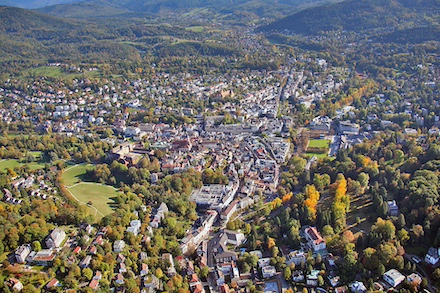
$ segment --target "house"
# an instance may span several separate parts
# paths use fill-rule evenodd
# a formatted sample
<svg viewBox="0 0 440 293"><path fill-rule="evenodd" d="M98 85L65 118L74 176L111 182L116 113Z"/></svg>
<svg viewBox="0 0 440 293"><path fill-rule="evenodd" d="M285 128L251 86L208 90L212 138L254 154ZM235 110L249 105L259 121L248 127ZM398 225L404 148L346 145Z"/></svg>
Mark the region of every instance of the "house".
<svg viewBox="0 0 440 293"><path fill-rule="evenodd" d="M326 244L325 241L317 230L316 227L310 227L305 229L305 233L306 241L307 239L309 245L315 252L326 248Z"/></svg>
<svg viewBox="0 0 440 293"><path fill-rule="evenodd" d="M113 248L114 252L118 253L123 251L123 250L125 246L125 242L122 240L116 240L114 243Z"/></svg>
<svg viewBox="0 0 440 293"><path fill-rule="evenodd" d="M144 263L141 264L140 276L144 276L148 274L149 270L148 265Z"/></svg>
<svg viewBox="0 0 440 293"><path fill-rule="evenodd" d="M59 281L60 280L58 280L55 278L54 278L46 284L46 289L50 289L49 290L53 288L57 287L61 285Z"/></svg>
<svg viewBox="0 0 440 293"><path fill-rule="evenodd" d="M436 248L430 247L427 254L425 257L425 262L430 265L436 265L440 260L440 248Z"/></svg>
<svg viewBox="0 0 440 293"><path fill-rule="evenodd" d="M118 254L116 259L118 263L124 263L125 261L125 256L120 253Z"/></svg>
<svg viewBox="0 0 440 293"><path fill-rule="evenodd" d="M227 239L227 244L230 244L235 246L239 246L240 245L244 242L245 238L244 234L239 232L234 231L225 229L224 231L224 235L226 235Z"/></svg>
<svg viewBox="0 0 440 293"><path fill-rule="evenodd" d="M363 282L357 281L350 284L349 287L352 293L366 293L367 291L367 289Z"/></svg>
<svg viewBox="0 0 440 293"><path fill-rule="evenodd" d="M75 249L73 251L74 254L77 254L82 250L80 246L79 246L75 247Z"/></svg>
<svg viewBox="0 0 440 293"><path fill-rule="evenodd" d="M156 292L156 290L162 290L162 283L156 276L152 275L148 275L143 278L143 285L146 290L148 290L145 292L152 293Z"/></svg>
<svg viewBox="0 0 440 293"><path fill-rule="evenodd" d="M237 211L239 201L237 200L233 200L230 205L221 213L221 219L225 221L229 221L229 220L233 214Z"/></svg>
<svg viewBox="0 0 440 293"><path fill-rule="evenodd" d="M388 215L391 216L398 216L399 212L399 209L397 204L395 200L392 200L387 202L388 206Z"/></svg>
<svg viewBox="0 0 440 293"><path fill-rule="evenodd" d="M9 278L8 280L3 283L12 291L19 292L23 289L23 284L18 279L14 278Z"/></svg>
<svg viewBox="0 0 440 293"><path fill-rule="evenodd" d="M262 273L262 277L265 279L270 278L276 275L276 268L273 266L266 266L261 269Z"/></svg>
<svg viewBox="0 0 440 293"><path fill-rule="evenodd" d="M31 249L30 245L20 245L15 251L15 257L17 262L20 263L25 263L26 257L31 253Z"/></svg>
<svg viewBox="0 0 440 293"><path fill-rule="evenodd" d="M119 263L119 271L118 269L119 273L123 274L121 273L126 273L127 271L127 269L125 263Z"/></svg>
<svg viewBox="0 0 440 293"><path fill-rule="evenodd" d="M92 279L89 284L88 286L93 290L97 290L99 287L99 280L93 279Z"/></svg>
<svg viewBox="0 0 440 293"><path fill-rule="evenodd" d="M92 256L91 255L87 255L79 264L80 269L81 268L85 268L89 267L92 259Z"/></svg>
<svg viewBox="0 0 440 293"><path fill-rule="evenodd" d="M93 279L97 280L101 280L102 278L102 273L100 271L96 271L95 275L94 275Z"/></svg>
<svg viewBox="0 0 440 293"><path fill-rule="evenodd" d="M127 233L131 233L137 236L140 231L141 225L141 221L139 220L133 220L130 222L130 226L126 229Z"/></svg>
<svg viewBox="0 0 440 293"><path fill-rule="evenodd" d="M55 228L47 238L45 242L47 247L47 248L51 249L60 248L62 244L66 238L66 233L60 228Z"/></svg>
<svg viewBox="0 0 440 293"><path fill-rule="evenodd" d="M56 251L51 249L45 249L36 253L33 257L32 262L38 265L46 266L51 264L54 259L55 259L56 255ZM32 253L28 256L30 256L34 253Z"/></svg>
<svg viewBox="0 0 440 293"><path fill-rule="evenodd" d="M201 283L198 278L196 274L192 274L189 283L190 288L191 292L196 293L204 293L205 291L202 284Z"/></svg>
<svg viewBox="0 0 440 293"><path fill-rule="evenodd" d="M348 289L347 286L339 286L341 287L336 287L334 291L336 293L348 293Z"/></svg>
<svg viewBox="0 0 440 293"><path fill-rule="evenodd" d="M262 258L258 260L258 267L261 268L265 267L266 266L270 265L270 258Z"/></svg>
<svg viewBox="0 0 440 293"><path fill-rule="evenodd" d="M409 275L408 274L407 278L406 278L409 284L413 284L418 287L419 287L422 281L422 277L417 273L413 273Z"/></svg>
<svg viewBox="0 0 440 293"><path fill-rule="evenodd" d="M297 266L301 264L306 262L306 254L305 252L300 250L295 250L297 251L291 251L286 257L286 262L287 266L289 266L293 263Z"/></svg>
<svg viewBox="0 0 440 293"><path fill-rule="evenodd" d="M297 271L292 272L292 280L295 282L303 282L304 280L304 275L302 271L298 270L295 270Z"/></svg>
<svg viewBox="0 0 440 293"><path fill-rule="evenodd" d="M174 276L176 273L174 261L172 255L169 253L166 253L162 254L162 261L165 267L167 267L167 275L170 276Z"/></svg>
<svg viewBox="0 0 440 293"><path fill-rule="evenodd" d="M312 270L306 277L306 284L310 286L318 286L318 282L319 270Z"/></svg>
<svg viewBox="0 0 440 293"><path fill-rule="evenodd" d="M122 274L120 273L118 273L115 280L115 284L120 285L124 284L125 282L125 280Z"/></svg>
<svg viewBox="0 0 440 293"><path fill-rule="evenodd" d="M401 274L398 270L394 269L390 269L389 271L385 272L384 276L383 274L383 279L393 287L395 287L397 286L405 280L405 276Z"/></svg>

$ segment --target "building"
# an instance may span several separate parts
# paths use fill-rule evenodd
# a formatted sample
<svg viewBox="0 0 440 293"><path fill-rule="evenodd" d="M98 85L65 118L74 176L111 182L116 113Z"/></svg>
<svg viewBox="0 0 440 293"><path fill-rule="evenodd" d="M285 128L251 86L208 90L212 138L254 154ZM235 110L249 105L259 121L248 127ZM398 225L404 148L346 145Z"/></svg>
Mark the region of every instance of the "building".
<svg viewBox="0 0 440 293"><path fill-rule="evenodd" d="M392 200L387 202L388 206L388 215L391 216L398 216L399 214L399 209L397 204L395 200Z"/></svg>
<svg viewBox="0 0 440 293"><path fill-rule="evenodd" d="M19 292L23 289L23 285L18 279L14 278L9 278L8 280L3 283L10 289L10 290L15 292Z"/></svg>
<svg viewBox="0 0 440 293"><path fill-rule="evenodd" d="M341 121L340 124L340 132L343 134L355 134L355 135L359 134L360 127L359 124L353 123L352 123L349 121Z"/></svg>
<svg viewBox="0 0 440 293"><path fill-rule="evenodd" d="M168 276L174 276L176 273L174 261L172 255L169 253L165 253L163 254L162 255L162 261L165 267L167 267L167 272L166 272Z"/></svg>
<svg viewBox="0 0 440 293"><path fill-rule="evenodd" d="M363 282L358 281L351 283L349 286L351 292L354 293L366 293L367 291L367 289Z"/></svg>
<svg viewBox="0 0 440 293"><path fill-rule="evenodd" d="M221 213L221 219L225 221L229 221L232 215L237 211L238 203L239 201L237 200L233 200L230 205Z"/></svg>
<svg viewBox="0 0 440 293"><path fill-rule="evenodd" d="M46 289L52 290L50 289L57 287L61 285L59 281L60 280L58 280L55 278L54 278L46 284Z"/></svg>
<svg viewBox="0 0 440 293"><path fill-rule="evenodd" d="M261 269L262 273L262 277L265 279L270 278L276 275L276 268L273 266L266 266Z"/></svg>
<svg viewBox="0 0 440 293"><path fill-rule="evenodd" d="M430 265L436 265L440 260L440 248L435 248L431 247L428 251L428 252L425 257L425 262Z"/></svg>
<svg viewBox="0 0 440 293"><path fill-rule="evenodd" d="M419 287L422 281L422 277L417 273L413 273L409 275L408 274L407 278L406 278L409 284L413 284L418 287L418 285Z"/></svg>
<svg viewBox="0 0 440 293"><path fill-rule="evenodd" d="M93 290L97 290L99 287L99 280L93 279L92 279L89 284L88 286Z"/></svg>
<svg viewBox="0 0 440 293"><path fill-rule="evenodd" d="M194 190L191 195L190 200L196 203L199 209L212 209L221 212L222 210L230 205L238 189L239 185L238 183L231 183L231 182L227 185L214 184L208 185L204 185L202 188Z"/></svg>
<svg viewBox="0 0 440 293"><path fill-rule="evenodd" d="M47 248L51 249L60 248L66 238L67 237L65 231L60 228L55 228L47 238L45 242L47 247Z"/></svg>
<svg viewBox="0 0 440 293"><path fill-rule="evenodd" d="M306 277L306 284L310 286L318 286L318 282L319 270L312 270Z"/></svg>
<svg viewBox="0 0 440 293"><path fill-rule="evenodd" d="M405 276L401 274L398 270L394 269L390 269L389 271L385 272L384 276L383 274L383 279L393 287L395 287L397 286L405 280Z"/></svg>
<svg viewBox="0 0 440 293"><path fill-rule="evenodd" d="M30 245L20 245L15 251L15 257L17 262L20 263L25 263L26 257L31 253L31 249Z"/></svg>
<svg viewBox="0 0 440 293"><path fill-rule="evenodd" d="M303 251L298 250L294 251L291 251L286 257L286 262L287 266L289 266L293 263L297 266L301 264L302 262L305 263L306 261L306 253Z"/></svg>
<svg viewBox="0 0 440 293"><path fill-rule="evenodd" d="M113 248L114 252L118 253L123 251L123 250L125 246L125 242L122 240L116 240L114 243Z"/></svg>
<svg viewBox="0 0 440 293"><path fill-rule="evenodd" d="M305 229L305 233L306 241L307 239L309 245L315 252L326 248L326 244L325 241L317 230L316 227L310 227Z"/></svg>
<svg viewBox="0 0 440 293"><path fill-rule="evenodd" d="M162 283L156 276L152 275L148 275L143 278L143 286L146 290L147 293L153 293L157 291L155 290L162 290Z"/></svg>
<svg viewBox="0 0 440 293"><path fill-rule="evenodd" d="M32 261L34 263L37 265L47 266L50 265L55 258L56 256L56 251L51 249L45 249L38 252L33 256ZM32 253L28 256L30 256L34 253Z"/></svg>
<svg viewBox="0 0 440 293"><path fill-rule="evenodd" d="M131 233L135 235L136 237L139 234L141 226L141 221L139 220L133 220L130 222L130 226L126 229L127 233Z"/></svg>

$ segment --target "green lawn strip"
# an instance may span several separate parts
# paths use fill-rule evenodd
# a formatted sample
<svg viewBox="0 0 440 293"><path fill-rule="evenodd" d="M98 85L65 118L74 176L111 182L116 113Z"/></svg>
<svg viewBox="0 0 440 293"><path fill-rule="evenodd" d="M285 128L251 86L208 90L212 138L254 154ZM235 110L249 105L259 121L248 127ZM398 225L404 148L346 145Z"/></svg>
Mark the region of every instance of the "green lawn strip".
<svg viewBox="0 0 440 293"><path fill-rule="evenodd" d="M76 165L72 167L67 168L63 173L62 180L63 178L63 182L66 187L72 186L82 181L83 181L82 176L85 175L87 170L89 169L93 169L95 167L91 164L82 164L80 165Z"/></svg>
<svg viewBox="0 0 440 293"><path fill-rule="evenodd" d="M97 209L104 216L113 213L112 205L114 204L114 200L111 198L117 198L118 194L117 190L112 187L96 183L79 183L72 187L67 188L74 196L79 202L87 204L89 201L93 202L91 206ZM93 211L92 214L96 214Z"/></svg>
<svg viewBox="0 0 440 293"><path fill-rule="evenodd" d="M314 140L310 140L309 143L308 147L313 148L329 148L330 144L330 142L329 140L321 139L312 139Z"/></svg>
<svg viewBox="0 0 440 293"><path fill-rule="evenodd" d="M405 246L405 252L411 254L417 255L418 256L423 257L427 254L428 250L428 249L422 246L418 245L413 245L409 246Z"/></svg>
<svg viewBox="0 0 440 293"><path fill-rule="evenodd" d="M315 156L320 159L327 158L328 156L328 154L326 153L306 153L306 156L310 158L314 156Z"/></svg>
<svg viewBox="0 0 440 293"><path fill-rule="evenodd" d="M9 160L4 160L0 161L0 170L4 172L5 171L9 168L12 169L16 168L14 167L19 167L21 165L18 160L11 159Z"/></svg>

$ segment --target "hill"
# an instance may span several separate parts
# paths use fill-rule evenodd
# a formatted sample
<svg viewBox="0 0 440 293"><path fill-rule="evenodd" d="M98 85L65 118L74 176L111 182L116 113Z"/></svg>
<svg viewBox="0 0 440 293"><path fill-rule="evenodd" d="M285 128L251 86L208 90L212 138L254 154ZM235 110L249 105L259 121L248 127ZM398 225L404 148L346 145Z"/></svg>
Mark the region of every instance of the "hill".
<svg viewBox="0 0 440 293"><path fill-rule="evenodd" d="M0 0L0 5L9 6L20 7L18 8L34 9L52 5L63 4L82 1L80 0Z"/></svg>
<svg viewBox="0 0 440 293"><path fill-rule="evenodd" d="M367 32L378 31L403 40L414 33L414 28L419 28L419 33L425 26L430 32L437 31L440 20L440 0L419 0L415 1L407 0L349 0L344 2L306 9L261 28L264 31L278 31L287 30L293 33L305 35L316 35L325 31L340 30L356 32ZM425 39L434 39L435 34L431 37L429 33L423 33ZM400 31L394 36L395 31Z"/></svg>
<svg viewBox="0 0 440 293"><path fill-rule="evenodd" d="M235 13L246 13L260 17L279 18L309 6L320 5L323 3L335 2L340 0L234 0L132 0L90 0L83 2L58 5L42 8L38 11L56 16L81 18L88 17L99 17L126 16L131 14L136 16L143 13L158 14L170 12L179 13L189 12L199 9L207 9L212 13L221 15ZM199 16L196 13L195 17Z"/></svg>

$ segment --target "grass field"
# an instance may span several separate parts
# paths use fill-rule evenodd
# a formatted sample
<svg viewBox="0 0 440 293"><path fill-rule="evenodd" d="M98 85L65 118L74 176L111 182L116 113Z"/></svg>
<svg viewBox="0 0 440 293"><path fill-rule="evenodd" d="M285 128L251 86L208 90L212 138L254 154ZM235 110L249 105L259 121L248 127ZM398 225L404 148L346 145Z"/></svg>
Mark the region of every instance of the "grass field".
<svg viewBox="0 0 440 293"><path fill-rule="evenodd" d="M199 33L204 31L204 27L202 26L193 26L189 27L186 27L185 30L194 32Z"/></svg>
<svg viewBox="0 0 440 293"><path fill-rule="evenodd" d="M308 147L313 148L329 148L330 144L330 140L318 139L312 139L314 140L310 140L309 143Z"/></svg>
<svg viewBox="0 0 440 293"><path fill-rule="evenodd" d="M24 165L28 165L30 169L30 170L34 170L41 169L45 167L45 165L44 163L36 162L26 163L22 163L18 160L14 159L9 159L11 160L6 160L0 161L0 171L4 172L9 168L13 169Z"/></svg>
<svg viewBox="0 0 440 293"><path fill-rule="evenodd" d="M63 174L63 182L66 187L75 198L78 201L89 206L91 214L95 216L95 220L99 220L103 217L112 213L115 203L114 199L118 196L118 191L110 186L100 184L91 182L82 182L85 181L84 176L87 170L95 167L90 164L82 164L80 165L76 165L67 169ZM90 206L88 205L89 201L93 202Z"/></svg>
<svg viewBox="0 0 440 293"><path fill-rule="evenodd" d="M98 71L87 71L84 73L67 73L62 71L60 67L54 66L39 66L41 67L34 68L28 71L30 75L43 76L53 78L73 78L80 77L84 75L88 77L97 78L101 75Z"/></svg>
<svg viewBox="0 0 440 293"><path fill-rule="evenodd" d="M67 187L72 186L82 181L84 181L84 177L83 177L88 169L94 169L93 165L89 164L82 164L80 165L76 165L72 167L65 170L63 174L63 178L64 184Z"/></svg>
<svg viewBox="0 0 440 293"><path fill-rule="evenodd" d="M328 157L327 153L306 153L306 156L309 158L313 158L311 157L315 156L319 159L323 159Z"/></svg>
<svg viewBox="0 0 440 293"><path fill-rule="evenodd" d="M118 196L117 190L112 187L95 183L80 183L67 189L75 196L77 200L83 203L87 203L90 201L92 202L92 206L96 208L98 212L95 216L95 218L101 218L112 213L115 203L114 199Z"/></svg>

